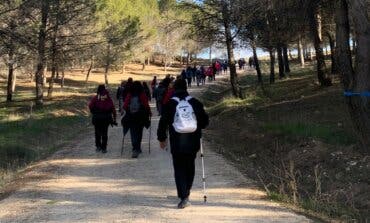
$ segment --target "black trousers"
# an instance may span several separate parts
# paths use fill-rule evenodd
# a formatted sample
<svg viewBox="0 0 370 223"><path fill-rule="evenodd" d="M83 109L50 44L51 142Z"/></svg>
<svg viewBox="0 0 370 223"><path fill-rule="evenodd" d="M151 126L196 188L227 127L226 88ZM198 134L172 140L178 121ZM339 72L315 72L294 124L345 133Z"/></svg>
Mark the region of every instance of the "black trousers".
<svg viewBox="0 0 370 223"><path fill-rule="evenodd" d="M193 184L195 172L195 164L196 154L172 154L174 167L175 179L177 190L178 197L181 199L185 199L185 198L189 197L191 188Z"/></svg>
<svg viewBox="0 0 370 223"><path fill-rule="evenodd" d="M95 128L95 143L97 148L101 148L102 150L106 150L107 148L108 134L108 130L109 124L106 122L97 122L94 124Z"/></svg>
<svg viewBox="0 0 370 223"><path fill-rule="evenodd" d="M142 152L141 145L143 136L143 132L144 126L138 125L134 125L130 127L124 127L123 129L123 133L125 136L130 129L131 140L133 149L133 151Z"/></svg>

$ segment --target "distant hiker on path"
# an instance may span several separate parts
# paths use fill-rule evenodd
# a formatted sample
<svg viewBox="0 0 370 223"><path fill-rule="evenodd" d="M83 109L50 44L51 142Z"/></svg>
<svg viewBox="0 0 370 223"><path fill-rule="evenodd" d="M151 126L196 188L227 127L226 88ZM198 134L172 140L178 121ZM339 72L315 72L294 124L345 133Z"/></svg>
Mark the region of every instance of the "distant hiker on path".
<svg viewBox="0 0 370 223"><path fill-rule="evenodd" d="M190 205L189 200L190 191L193 183L195 172L195 161L197 152L200 150L200 140L202 136L202 130L208 126L209 118L204 109L203 104L196 99L189 96L187 89L187 84L185 80L180 79L175 81L174 87L175 91L174 96L166 106L164 106L161 118L159 123L157 135L162 149L166 148L167 144L167 130L169 129L170 144L173 161L178 198L182 199L178 205L179 210Z"/></svg>
<svg viewBox="0 0 370 223"><path fill-rule="evenodd" d="M126 83L127 83L126 81L122 81L120 86L118 87L116 95L116 99L118 100L119 104L119 111L120 113L123 105L124 98L122 97L124 96L123 94L125 87Z"/></svg>
<svg viewBox="0 0 370 223"><path fill-rule="evenodd" d="M147 83L144 81L142 84L144 91L144 92L148 99L148 101L151 101L152 96L151 98L151 92Z"/></svg>
<svg viewBox="0 0 370 223"><path fill-rule="evenodd" d="M123 107L126 114L122 119L123 131L124 137L130 129L131 140L133 149L132 152L132 158L137 158L142 153L141 146L143 131L144 127L149 128L150 126L150 118L152 114L150 108L147 97L144 92L143 85L138 81L134 81L131 90L128 94L124 103Z"/></svg>
<svg viewBox="0 0 370 223"><path fill-rule="evenodd" d="M92 118L92 122L95 128L95 137L96 151L98 152L107 153L108 129L110 124L116 124L116 112L114 104L110 96L108 91L106 90L105 85L99 85L96 96L91 100L89 104L89 108L93 116Z"/></svg>
<svg viewBox="0 0 370 223"><path fill-rule="evenodd" d="M154 93L155 90L158 84L157 81L157 76L154 76L154 77L151 83L151 88L152 92L151 90L152 94L152 98L155 98Z"/></svg>

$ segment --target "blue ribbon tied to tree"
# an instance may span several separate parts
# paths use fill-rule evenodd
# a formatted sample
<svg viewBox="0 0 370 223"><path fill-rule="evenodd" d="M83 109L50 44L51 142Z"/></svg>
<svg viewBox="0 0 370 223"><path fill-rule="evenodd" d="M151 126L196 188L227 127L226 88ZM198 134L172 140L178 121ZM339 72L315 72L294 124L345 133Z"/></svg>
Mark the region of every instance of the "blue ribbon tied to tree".
<svg viewBox="0 0 370 223"><path fill-rule="evenodd" d="M370 91L361 92L357 92L345 91L344 94L345 97L362 96L360 97L370 97Z"/></svg>

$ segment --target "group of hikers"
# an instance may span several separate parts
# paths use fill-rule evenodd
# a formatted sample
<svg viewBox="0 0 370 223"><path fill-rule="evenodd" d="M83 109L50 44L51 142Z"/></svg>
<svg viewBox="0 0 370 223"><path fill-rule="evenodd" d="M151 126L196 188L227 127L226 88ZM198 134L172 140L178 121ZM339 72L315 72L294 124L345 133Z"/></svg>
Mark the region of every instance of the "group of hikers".
<svg viewBox="0 0 370 223"><path fill-rule="evenodd" d="M152 114L149 103L153 97L156 101L157 108L160 118L157 133L157 137L161 149L166 149L168 137L172 156L177 192L180 202L177 207L181 209L189 205L189 197L193 182L195 173L195 163L196 155L200 149L201 145L202 129L206 128L209 122L209 118L202 103L196 99L190 96L187 90L188 86L187 79L180 75L176 78L168 76L158 83L156 76L150 84L150 88L145 82L134 81L131 77L126 81L122 82L117 91L117 95L119 110L122 118L121 123L123 127L123 138L130 130L132 149L132 158L137 158L142 153L141 146L143 132L143 128L150 128ZM109 125L117 125L117 116L114 103L105 85L99 85L96 94L89 103L89 108L92 114L92 122L95 128L95 143L97 152L107 153L108 129Z"/></svg>
<svg viewBox="0 0 370 223"><path fill-rule="evenodd" d="M209 81L211 81L215 80L216 75L221 73L222 72L226 73L228 69L228 64L225 60L224 62L217 61L211 64L207 69L204 65L202 65L198 67L197 66L191 67L190 66L185 69L181 72L181 78L187 81L188 87L192 87L192 83L196 82L197 86L204 85L205 85L207 77L208 77Z"/></svg>

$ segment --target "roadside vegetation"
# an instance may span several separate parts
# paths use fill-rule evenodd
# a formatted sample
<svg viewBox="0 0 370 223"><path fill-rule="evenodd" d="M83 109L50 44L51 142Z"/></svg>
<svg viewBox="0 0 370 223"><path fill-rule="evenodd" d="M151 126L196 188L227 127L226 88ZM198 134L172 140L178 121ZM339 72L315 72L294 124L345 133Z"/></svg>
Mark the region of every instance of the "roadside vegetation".
<svg viewBox="0 0 370 223"><path fill-rule="evenodd" d="M346 222L354 220L363 221L369 216L369 210L368 201L370 197L368 183L370 179L368 173L370 171L368 155L360 152L355 130L353 126L344 102L345 99L338 78L334 77L334 86L329 89L322 87L315 81L313 63L306 63L306 68L301 68L299 64L293 64L291 73L289 77L279 80L274 84L265 84L263 87L257 83L254 72L243 74L240 80L245 99L236 99L232 97L230 88L225 81L209 89L204 95L208 110L212 117L211 129L207 131L206 136L215 150L224 155L239 166L242 171L261 185L266 191L271 199L301 207L307 212L324 219L338 219ZM268 79L268 72L264 71L264 78Z"/></svg>

